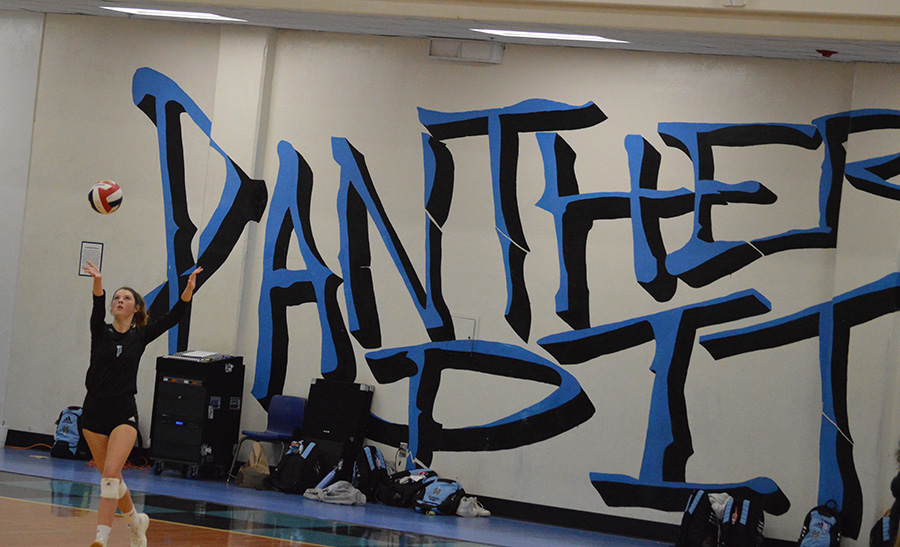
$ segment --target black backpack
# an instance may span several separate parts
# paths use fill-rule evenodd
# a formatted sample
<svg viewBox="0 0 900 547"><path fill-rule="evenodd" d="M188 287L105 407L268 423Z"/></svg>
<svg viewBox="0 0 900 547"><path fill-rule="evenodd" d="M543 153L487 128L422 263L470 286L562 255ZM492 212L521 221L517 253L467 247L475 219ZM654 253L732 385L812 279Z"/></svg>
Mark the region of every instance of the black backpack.
<svg viewBox="0 0 900 547"><path fill-rule="evenodd" d="M60 412L59 416L55 423L57 427L54 437L54 442L51 448L51 456L64 459L91 460L91 453L82 432L81 418L82 410L81 406L69 406Z"/></svg>
<svg viewBox="0 0 900 547"><path fill-rule="evenodd" d="M718 547L762 547L764 540L764 513L760 504L748 498L732 498L726 502L723 520L720 526Z"/></svg>
<svg viewBox="0 0 900 547"><path fill-rule="evenodd" d="M892 546L889 527L890 521L889 511L886 515L880 518L875 522L870 531L869 542L869 547L890 547Z"/></svg>
<svg viewBox="0 0 900 547"><path fill-rule="evenodd" d="M308 441L297 451L284 454L270 477L269 482L272 488L285 493L302 494L309 488L314 488L325 475L327 471L324 466L322 452L314 441Z"/></svg>
<svg viewBox="0 0 900 547"><path fill-rule="evenodd" d="M719 525L718 520L712 508L707 492L701 489L692 491L684 511L679 531L679 537L674 547L716 547L718 540Z"/></svg>
<svg viewBox="0 0 900 547"><path fill-rule="evenodd" d="M412 508L429 481L437 480L437 474L431 469L417 469L412 471L406 470L391 474L384 483L376 488L375 499L380 503L393 506Z"/></svg>
<svg viewBox="0 0 900 547"><path fill-rule="evenodd" d="M388 476L387 469L383 455L379 448L372 446L364 446L358 455L354 463L352 475L352 484L365 495L368 500L374 500L377 488L387 482Z"/></svg>
<svg viewBox="0 0 900 547"><path fill-rule="evenodd" d="M838 547L841 541L842 527L842 516L834 501L830 501L826 504L814 507L806 515L801 533L797 543L798 547Z"/></svg>

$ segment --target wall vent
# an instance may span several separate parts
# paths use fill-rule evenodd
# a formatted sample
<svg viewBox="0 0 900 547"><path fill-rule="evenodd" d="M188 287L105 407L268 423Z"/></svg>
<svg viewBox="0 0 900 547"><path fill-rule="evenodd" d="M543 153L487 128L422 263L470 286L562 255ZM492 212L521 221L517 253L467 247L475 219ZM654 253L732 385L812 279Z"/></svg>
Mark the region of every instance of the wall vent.
<svg viewBox="0 0 900 547"><path fill-rule="evenodd" d="M428 56L436 59L469 62L497 64L502 64L504 48L503 43L470 40L440 39L430 39Z"/></svg>

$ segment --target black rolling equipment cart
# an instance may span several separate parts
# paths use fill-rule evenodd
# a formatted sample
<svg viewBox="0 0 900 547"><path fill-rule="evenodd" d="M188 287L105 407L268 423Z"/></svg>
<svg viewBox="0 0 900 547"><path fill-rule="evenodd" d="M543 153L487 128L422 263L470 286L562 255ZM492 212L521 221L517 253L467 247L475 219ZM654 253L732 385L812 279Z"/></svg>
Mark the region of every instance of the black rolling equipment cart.
<svg viewBox="0 0 900 547"><path fill-rule="evenodd" d="M239 437L244 377L243 357L195 352L183 352L157 358L156 377L150 433L150 459L154 462L150 472L157 475L168 469L179 470L185 477L193 479L212 471L213 476L223 476L231 462Z"/></svg>

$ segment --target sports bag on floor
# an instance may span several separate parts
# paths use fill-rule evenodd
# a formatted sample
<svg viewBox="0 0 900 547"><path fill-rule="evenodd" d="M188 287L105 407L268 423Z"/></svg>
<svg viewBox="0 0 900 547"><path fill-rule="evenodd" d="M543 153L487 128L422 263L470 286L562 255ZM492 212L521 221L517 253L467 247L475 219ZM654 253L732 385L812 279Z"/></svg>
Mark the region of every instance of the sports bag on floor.
<svg viewBox="0 0 900 547"><path fill-rule="evenodd" d="M269 482L272 488L285 493L302 494L308 489L315 487L327 472L324 466L321 451L315 442L307 441L298 451L286 453L279 462L275 470L271 475Z"/></svg>
<svg viewBox="0 0 900 547"><path fill-rule="evenodd" d="M91 453L82 432L81 422L82 408L78 406L69 406L61 411L56 422L57 427L54 437L54 442L51 448L51 456L66 459L91 460Z"/></svg>
<svg viewBox="0 0 900 547"><path fill-rule="evenodd" d="M418 496L414 507L416 512L432 515L455 515L458 507L462 498L467 494L460 483L451 479L438 478L428 482Z"/></svg>
<svg viewBox="0 0 900 547"><path fill-rule="evenodd" d="M689 498L684 512L679 530L679 537L674 547L716 547L718 539L719 524L706 490L694 490Z"/></svg>
<svg viewBox="0 0 900 547"><path fill-rule="evenodd" d="M891 547L892 545L889 528L890 520L889 511L886 515L877 519L870 531L869 542L869 547Z"/></svg>
<svg viewBox="0 0 900 547"><path fill-rule="evenodd" d="M814 507L807 513L798 543L798 547L838 547L841 541L842 525L842 519L835 502L830 501L826 504Z"/></svg>
<svg viewBox="0 0 900 547"><path fill-rule="evenodd" d="M760 504L753 500L746 498L732 498L726 502L723 519L719 531L719 547L762 547L764 539L764 513Z"/></svg>
<svg viewBox="0 0 900 547"><path fill-rule="evenodd" d="M416 469L411 471L406 470L395 473L389 476L386 482L376 489L376 501L382 504L394 506L411 508L415 506L416 501L428 482L437 479L437 473L430 469Z"/></svg>
<svg viewBox="0 0 900 547"><path fill-rule="evenodd" d="M388 476L387 468L383 454L380 449L374 446L364 446L355 460L352 475L352 485L364 494L366 498L374 501L377 488L387 482Z"/></svg>

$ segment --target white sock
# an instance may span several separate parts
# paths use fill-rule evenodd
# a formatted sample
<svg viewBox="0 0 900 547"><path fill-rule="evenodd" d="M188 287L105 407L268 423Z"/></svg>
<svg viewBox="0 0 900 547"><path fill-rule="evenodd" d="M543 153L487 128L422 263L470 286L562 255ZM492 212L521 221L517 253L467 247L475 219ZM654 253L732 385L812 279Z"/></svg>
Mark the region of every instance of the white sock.
<svg viewBox="0 0 900 547"><path fill-rule="evenodd" d="M133 526L138 523L138 514L134 506L131 511L123 514L123 516L129 526Z"/></svg>
<svg viewBox="0 0 900 547"><path fill-rule="evenodd" d="M109 535L111 531L111 527L104 525L97 525L96 540L102 541L104 545L107 543Z"/></svg>

